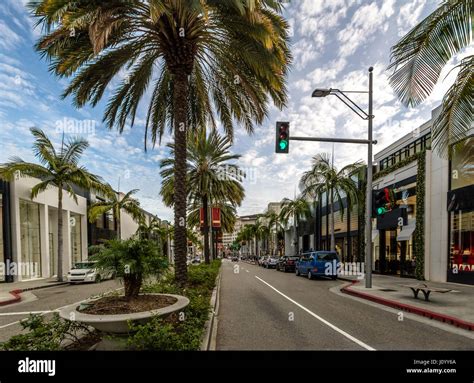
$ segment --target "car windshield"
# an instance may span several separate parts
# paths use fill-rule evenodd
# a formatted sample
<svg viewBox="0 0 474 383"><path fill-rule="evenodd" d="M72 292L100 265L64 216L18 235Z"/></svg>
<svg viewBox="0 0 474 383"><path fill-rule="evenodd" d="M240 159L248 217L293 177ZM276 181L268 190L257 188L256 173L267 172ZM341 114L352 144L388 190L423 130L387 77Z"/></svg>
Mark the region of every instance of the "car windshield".
<svg viewBox="0 0 474 383"><path fill-rule="evenodd" d="M76 263L73 268L74 269L89 269L94 268L95 264L94 262L79 262L81 263Z"/></svg>

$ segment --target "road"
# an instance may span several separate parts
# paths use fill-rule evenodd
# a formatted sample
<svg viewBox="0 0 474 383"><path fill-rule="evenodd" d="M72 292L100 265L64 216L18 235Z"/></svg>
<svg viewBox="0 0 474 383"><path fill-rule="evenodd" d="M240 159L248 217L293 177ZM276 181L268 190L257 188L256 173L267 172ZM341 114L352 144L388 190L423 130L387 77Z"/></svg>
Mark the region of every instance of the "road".
<svg viewBox="0 0 474 383"><path fill-rule="evenodd" d="M105 292L117 289L122 287L118 280L108 280L100 283L68 285L68 284L34 290L22 294L24 300L19 303L5 306L0 308L0 343L8 340L11 336L19 333L22 329L19 321L28 317L30 312L41 312L58 309L65 306L81 301L91 296L101 294Z"/></svg>
<svg viewBox="0 0 474 383"><path fill-rule="evenodd" d="M338 293L338 286L344 285L343 281L324 279L309 280L304 277L297 277L292 273L286 273L269 270L243 262L235 263L225 260L222 266L222 272L216 348L220 350L460 350L465 349L474 350L474 336L466 331L454 328L450 329L444 324L438 324L423 318L416 319L412 314L404 314L402 322L397 311L373 303L369 304L345 295Z"/></svg>

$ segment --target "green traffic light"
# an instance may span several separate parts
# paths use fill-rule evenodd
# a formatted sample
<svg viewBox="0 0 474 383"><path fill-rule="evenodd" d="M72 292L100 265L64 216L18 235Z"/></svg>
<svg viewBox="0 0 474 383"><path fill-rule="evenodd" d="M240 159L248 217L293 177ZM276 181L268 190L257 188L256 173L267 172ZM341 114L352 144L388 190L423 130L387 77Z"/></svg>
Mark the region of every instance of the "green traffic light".
<svg viewBox="0 0 474 383"><path fill-rule="evenodd" d="M288 144L289 143L285 140L281 140L279 143L279 146L281 150L285 150L287 148Z"/></svg>
<svg viewBox="0 0 474 383"><path fill-rule="evenodd" d="M377 210L377 214L380 215L381 215L385 214L388 210L384 207L379 207Z"/></svg>

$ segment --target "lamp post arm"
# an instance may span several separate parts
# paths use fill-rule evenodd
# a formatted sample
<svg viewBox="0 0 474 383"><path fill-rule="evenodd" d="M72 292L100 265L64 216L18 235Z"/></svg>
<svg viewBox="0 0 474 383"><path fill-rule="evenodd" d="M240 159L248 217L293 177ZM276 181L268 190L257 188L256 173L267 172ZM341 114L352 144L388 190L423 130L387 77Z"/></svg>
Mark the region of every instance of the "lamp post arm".
<svg viewBox="0 0 474 383"><path fill-rule="evenodd" d="M370 118L369 115L342 91L341 91L337 89L331 89L331 94L336 96L337 97L352 110L360 117L365 120L367 120Z"/></svg>

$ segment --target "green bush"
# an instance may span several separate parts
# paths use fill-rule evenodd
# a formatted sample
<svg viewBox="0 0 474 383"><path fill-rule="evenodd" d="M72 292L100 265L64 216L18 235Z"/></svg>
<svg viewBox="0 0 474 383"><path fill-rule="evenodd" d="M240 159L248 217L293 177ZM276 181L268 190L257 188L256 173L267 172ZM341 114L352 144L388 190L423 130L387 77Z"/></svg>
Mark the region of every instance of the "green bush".
<svg viewBox="0 0 474 383"><path fill-rule="evenodd" d="M213 261L210 265L202 264L190 267L188 271L188 287L179 288L171 275L167 275L158 283L146 287L145 291L149 292L179 294L189 298L190 302L183 312L184 317L178 314L174 317L165 319L161 318L156 318L144 325L132 326L133 333L128 340L129 347L138 350L165 350L169 351L184 350L199 350L204 329L204 325L208 318L210 307L210 299L220 267L220 261Z"/></svg>
<svg viewBox="0 0 474 383"><path fill-rule="evenodd" d="M52 318L48 320L42 315L36 314L32 314L25 320L20 323L24 330L30 330L24 334L15 335L6 342L1 344L0 348L5 351L52 351L61 350L63 345L64 341L69 340L73 342L79 342L79 336L87 334L91 332L87 327L76 322L67 321L60 318L58 313L54 313Z"/></svg>

